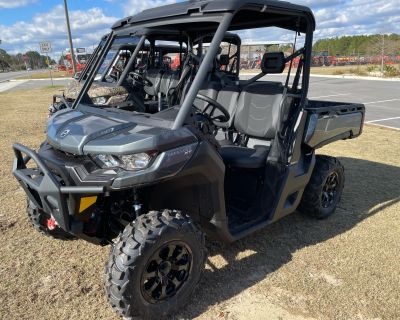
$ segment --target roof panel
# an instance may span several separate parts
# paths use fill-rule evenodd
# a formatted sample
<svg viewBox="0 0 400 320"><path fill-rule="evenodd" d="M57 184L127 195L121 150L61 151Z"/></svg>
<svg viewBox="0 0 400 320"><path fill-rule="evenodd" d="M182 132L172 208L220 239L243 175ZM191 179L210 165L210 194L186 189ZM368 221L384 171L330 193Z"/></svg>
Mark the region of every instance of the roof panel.
<svg viewBox="0 0 400 320"><path fill-rule="evenodd" d="M130 25L153 20L188 15L186 14L197 12L207 13L228 12L234 12L247 5L259 5L292 11L299 11L304 13L311 18L315 26L315 20L311 9L305 6L290 3L285 1L267 0L196 0L193 0L164 6L162 6L145 10L140 13L133 16L122 19L113 25L112 29L117 29L126 25Z"/></svg>

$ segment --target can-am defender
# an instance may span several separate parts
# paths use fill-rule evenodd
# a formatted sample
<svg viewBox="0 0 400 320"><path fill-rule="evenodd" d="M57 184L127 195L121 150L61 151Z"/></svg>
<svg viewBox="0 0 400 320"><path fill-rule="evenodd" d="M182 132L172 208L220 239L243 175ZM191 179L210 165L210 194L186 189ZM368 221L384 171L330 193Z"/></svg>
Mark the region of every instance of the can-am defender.
<svg viewBox="0 0 400 320"><path fill-rule="evenodd" d="M309 8L279 1L259 0L210 1L191 1L148 10L117 22L99 53L72 108L59 111L48 122L47 139L37 152L16 143L13 172L28 196L28 210L32 223L45 234L66 238L74 237L103 245L112 244L110 258L105 271L105 284L108 300L121 316L159 319L180 310L189 298L200 278L206 258L205 236L227 243L237 240L296 210L317 218L325 218L333 213L342 193L344 181L343 167L336 158L315 155L315 149L333 141L357 137L361 133L365 109L363 105L307 100L313 32L315 27L314 16ZM178 72L162 72L155 68L134 77L136 84L142 86L146 93L135 98L145 105L159 105L155 113L139 113L122 108L98 105L87 95L97 73L114 42L120 35L139 36L139 41L118 81L125 81L142 47L147 44L155 45L154 39L175 42L181 49L182 65ZM228 30L254 29L264 27L296 32L304 42L289 55L279 52L264 53L260 73L249 80L240 80L232 73L241 61L231 56L218 57L221 43ZM264 76L282 73L288 64L288 75L285 82L263 81ZM240 140L217 141L216 136L221 130L234 132ZM290 77L292 61L297 57L301 58L294 76ZM210 47L202 48L203 39L211 36ZM263 28L259 34L269 34ZM223 63L234 67L223 68Z"/></svg>

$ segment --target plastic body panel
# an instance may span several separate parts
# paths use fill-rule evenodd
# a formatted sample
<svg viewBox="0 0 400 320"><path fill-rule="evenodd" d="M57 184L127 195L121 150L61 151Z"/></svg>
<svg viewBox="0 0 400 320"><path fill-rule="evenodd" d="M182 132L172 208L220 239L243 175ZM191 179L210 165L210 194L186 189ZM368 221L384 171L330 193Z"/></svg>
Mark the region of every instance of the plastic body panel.
<svg viewBox="0 0 400 320"><path fill-rule="evenodd" d="M169 179L160 182L150 187L151 190L149 199L150 209L161 209L170 207L188 212L206 231L209 236L216 238L225 242L230 241L231 237L227 228L227 221L225 209L224 184L225 166L217 150L210 143L203 141L199 145L191 160L187 162L184 168L173 179Z"/></svg>
<svg viewBox="0 0 400 320"><path fill-rule="evenodd" d="M365 106L361 104L342 103L338 102L320 101L308 101L306 109L309 115L306 127L306 133L303 142L312 148L318 148L335 141L345 139L358 137L361 134L365 115Z"/></svg>
<svg viewBox="0 0 400 320"><path fill-rule="evenodd" d="M79 110L66 109L55 114L48 122L47 129L48 127L47 142L57 149L70 153L78 155L89 154L111 154L116 155L138 153L152 150L159 151L164 151L176 147L196 142L197 140L190 130L184 127L174 130L170 130L171 122L156 115L151 116L130 113L125 111L115 109L111 110L89 107L84 107Z"/></svg>

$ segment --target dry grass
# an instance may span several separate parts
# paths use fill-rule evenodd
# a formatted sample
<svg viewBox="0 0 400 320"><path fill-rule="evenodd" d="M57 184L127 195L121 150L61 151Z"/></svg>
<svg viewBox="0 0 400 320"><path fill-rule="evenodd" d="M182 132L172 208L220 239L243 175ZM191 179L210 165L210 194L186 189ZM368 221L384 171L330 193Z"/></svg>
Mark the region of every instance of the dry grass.
<svg viewBox="0 0 400 320"><path fill-rule="evenodd" d="M18 80L40 79L50 79L50 72L48 71L44 71L46 72L32 73L16 78ZM54 78L71 78L71 74L65 71L51 71L53 79Z"/></svg>
<svg viewBox="0 0 400 320"><path fill-rule="evenodd" d="M368 126L360 139L335 143L320 152L338 156L345 166L347 179L343 198L336 214L328 220L316 221L294 214L237 243L225 248L213 246L204 277L191 302L177 318L220 319L356 319L400 319L400 222L398 218L400 194L400 133ZM44 125L49 101L54 90L43 89L26 92L0 94L0 142L1 154L0 173L3 179L0 185L0 274L0 319L118 319L106 302L102 288L103 266L107 258L108 249L94 246L82 241L68 242L54 241L42 236L28 226L25 216L24 196L10 172L12 159L11 145L15 140L36 148L44 137Z"/></svg>
<svg viewBox="0 0 400 320"><path fill-rule="evenodd" d="M312 67L311 70L311 74L328 75L343 75L348 74L352 75L367 76L369 75L368 68L371 66L365 65L359 65L361 66L354 65L351 65L347 66L340 66L318 67Z"/></svg>
<svg viewBox="0 0 400 320"><path fill-rule="evenodd" d="M317 67L313 67L310 69L311 75L315 74L316 75L345 75L368 76L379 76L380 66L376 65L349 65L347 66L335 66ZM257 74L261 71L258 69L253 69L251 70L241 70L241 72L252 73ZM394 65L395 70L399 70L400 65ZM395 72L390 76L396 77Z"/></svg>

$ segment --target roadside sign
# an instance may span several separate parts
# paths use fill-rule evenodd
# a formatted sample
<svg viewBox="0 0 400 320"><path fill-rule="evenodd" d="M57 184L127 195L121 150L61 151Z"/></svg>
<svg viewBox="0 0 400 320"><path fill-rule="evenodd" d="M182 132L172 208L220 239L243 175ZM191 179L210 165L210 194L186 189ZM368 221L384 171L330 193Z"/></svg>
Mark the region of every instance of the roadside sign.
<svg viewBox="0 0 400 320"><path fill-rule="evenodd" d="M51 52L51 43L46 41L47 42L40 42L39 44L41 53L47 53Z"/></svg>
<svg viewBox="0 0 400 320"><path fill-rule="evenodd" d="M45 41L39 43L41 53L47 54L46 55L46 64L48 65L49 69L52 86L54 86L53 81L52 73L51 71L50 62L51 62L49 58L48 53L50 53L52 49L51 47L51 43L47 41Z"/></svg>
<svg viewBox="0 0 400 320"><path fill-rule="evenodd" d="M78 48L76 49L77 53L85 53L86 51L86 49L84 48Z"/></svg>

